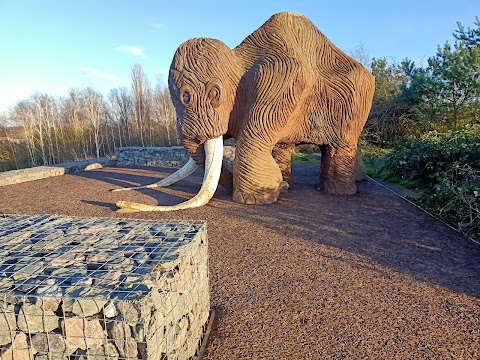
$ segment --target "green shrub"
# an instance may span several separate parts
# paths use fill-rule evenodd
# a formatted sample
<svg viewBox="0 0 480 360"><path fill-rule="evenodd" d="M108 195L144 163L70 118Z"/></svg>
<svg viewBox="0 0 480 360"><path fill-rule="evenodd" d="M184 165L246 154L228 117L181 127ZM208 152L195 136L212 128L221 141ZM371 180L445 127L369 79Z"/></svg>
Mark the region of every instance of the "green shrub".
<svg viewBox="0 0 480 360"><path fill-rule="evenodd" d="M438 176L441 182L423 196L422 201L424 205L444 220L452 225L462 232L480 241L480 171L467 165L457 166L443 173Z"/></svg>
<svg viewBox="0 0 480 360"><path fill-rule="evenodd" d="M383 177L401 183L403 179L416 182L424 186L423 196L420 200L422 205L464 233L480 241L480 127L469 127L464 129L445 133L429 132L418 138L410 138L396 145L392 153L387 159L380 173Z"/></svg>
<svg viewBox="0 0 480 360"><path fill-rule="evenodd" d="M371 161L371 162L379 158L384 157L392 153L392 149L379 146L373 143L368 140L368 131L365 129L359 141L359 149L363 158L366 162Z"/></svg>
<svg viewBox="0 0 480 360"><path fill-rule="evenodd" d="M467 165L477 170L480 170L480 129L473 127L461 130L451 131L447 133L429 132L418 138L409 138L403 142L396 145L393 152L388 158L384 167L396 176L407 179L418 181L427 186L433 186L442 181L445 173L452 169Z"/></svg>

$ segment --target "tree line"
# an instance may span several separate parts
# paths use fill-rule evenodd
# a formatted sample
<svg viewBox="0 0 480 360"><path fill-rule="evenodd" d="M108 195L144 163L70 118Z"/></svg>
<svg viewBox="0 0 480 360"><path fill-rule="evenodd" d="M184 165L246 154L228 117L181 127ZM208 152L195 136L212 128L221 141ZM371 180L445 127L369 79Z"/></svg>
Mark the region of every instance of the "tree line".
<svg viewBox="0 0 480 360"><path fill-rule="evenodd" d="M167 87L160 78L156 79L156 83L153 87L139 64L134 64L131 73L131 87L112 88L106 96L91 87L83 89L71 89L66 97L56 97L43 93L37 93L19 102L8 112L0 116L0 171L43 165L49 165L95 157L112 156L116 147L129 146L165 146L178 145L176 130L176 115Z"/></svg>
<svg viewBox="0 0 480 360"><path fill-rule="evenodd" d="M457 24L458 28L453 34L455 40L452 46L448 41L438 46L436 54L428 58L426 67L417 66L411 59L390 62L385 58L375 58L370 62L371 70L376 80L376 89L372 108L364 135L371 142L381 145L388 144L406 135L418 135L433 130L446 131L464 128L480 124L480 22L477 16L475 24L476 28L465 28L461 23ZM354 54L365 62L364 52L361 47Z"/></svg>

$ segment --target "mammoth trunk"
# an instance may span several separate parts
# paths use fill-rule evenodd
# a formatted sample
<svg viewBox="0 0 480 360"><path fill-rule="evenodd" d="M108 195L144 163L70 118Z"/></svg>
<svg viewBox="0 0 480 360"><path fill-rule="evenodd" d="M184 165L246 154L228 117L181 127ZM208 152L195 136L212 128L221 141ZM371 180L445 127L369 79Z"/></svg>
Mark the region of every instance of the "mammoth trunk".
<svg viewBox="0 0 480 360"><path fill-rule="evenodd" d="M205 146L208 141L211 141L216 139L208 140L203 144L199 144L196 140L185 139L184 138L182 142L184 147L198 166L203 166L205 165L206 157Z"/></svg>
<svg viewBox="0 0 480 360"><path fill-rule="evenodd" d="M220 137L206 141L202 147L205 153L204 156L205 169L204 176L201 188L197 194L191 199L177 205L171 206L153 206L129 202L121 201L116 205L126 212L131 211L172 211L199 207L205 205L213 196L217 188L219 181L222 167L223 153L223 140L221 135Z"/></svg>

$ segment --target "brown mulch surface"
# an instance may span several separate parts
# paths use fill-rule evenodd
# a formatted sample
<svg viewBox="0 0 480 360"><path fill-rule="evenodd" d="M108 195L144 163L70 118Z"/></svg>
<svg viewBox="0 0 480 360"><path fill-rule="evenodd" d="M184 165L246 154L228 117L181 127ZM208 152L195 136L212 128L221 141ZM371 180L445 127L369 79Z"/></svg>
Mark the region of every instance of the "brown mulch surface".
<svg viewBox="0 0 480 360"><path fill-rule="evenodd" d="M206 359L480 359L480 246L460 235L407 202L370 180L360 183L358 195L347 197L327 196L316 191L318 166L298 165L294 169L297 186L283 195L276 204L264 206L247 206L234 203L221 188L206 207L170 213L146 213L120 214L114 212L116 200L125 200L156 204L174 204L198 191L202 176L199 172L167 189L111 193L107 189L154 182L174 170L162 168L109 168L25 183L0 188L0 212L29 214L50 213L80 216L125 217L164 220L179 219L208 220L212 305L219 313L207 350Z"/></svg>

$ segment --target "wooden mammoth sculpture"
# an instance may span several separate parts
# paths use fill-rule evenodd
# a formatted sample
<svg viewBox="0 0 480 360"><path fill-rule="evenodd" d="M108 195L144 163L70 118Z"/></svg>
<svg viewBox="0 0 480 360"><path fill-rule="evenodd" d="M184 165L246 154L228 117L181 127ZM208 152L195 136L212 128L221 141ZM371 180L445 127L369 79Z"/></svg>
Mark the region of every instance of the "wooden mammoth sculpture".
<svg viewBox="0 0 480 360"><path fill-rule="evenodd" d="M192 158L182 169L160 182L146 187L166 186L186 176L199 166L205 166L204 182L199 192L194 198L175 206L152 206L120 201L118 206L129 211L169 211L204 205L210 200L219 183L232 190L233 200L244 204L265 204L275 202L286 183L291 183L291 154L296 143L311 143L320 145L322 154L319 189L329 194L350 195L356 192L355 166L358 140L370 110L374 91L374 78L362 65L345 54L328 40L305 16L292 13L280 13L273 16L233 50L220 41L207 38L194 38L180 45L173 58L168 79L170 93L176 110L178 135ZM222 136L234 137L237 141L233 175L222 165Z"/></svg>

